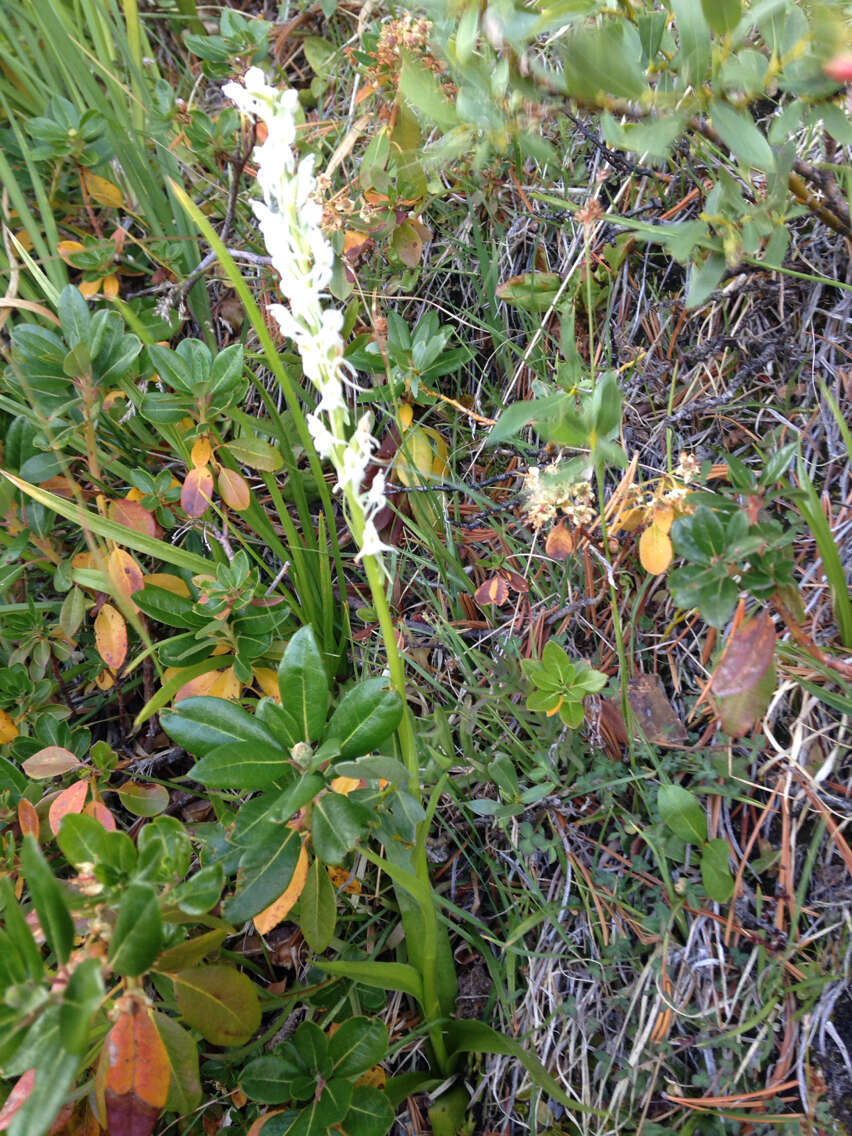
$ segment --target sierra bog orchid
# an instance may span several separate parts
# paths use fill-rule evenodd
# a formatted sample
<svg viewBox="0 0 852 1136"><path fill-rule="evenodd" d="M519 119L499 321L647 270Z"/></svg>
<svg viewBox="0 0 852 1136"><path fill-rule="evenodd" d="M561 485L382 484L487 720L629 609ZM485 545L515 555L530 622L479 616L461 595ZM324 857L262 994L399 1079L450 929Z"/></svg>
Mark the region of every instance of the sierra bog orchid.
<svg viewBox="0 0 852 1136"><path fill-rule="evenodd" d="M283 303L269 306L282 332L294 342L301 356L304 373L319 392L319 402L305 418L319 456L332 462L349 524L360 550L359 557L378 556L388 548L379 538L374 519L386 505L384 473L377 474L368 490L361 492L364 478L377 443L371 432L371 415L363 414L352 431L350 414L345 397L345 386L354 387L352 371L343 356L343 315L339 310L323 306L323 294L331 280L334 252L321 227L322 208L316 196L313 154L297 159L292 147L296 134L297 93L293 90L278 91L267 83L260 68L251 67L241 83L228 82L222 91L242 112L259 118L267 128L266 140L254 150L262 199L251 202L273 265L279 275Z"/></svg>

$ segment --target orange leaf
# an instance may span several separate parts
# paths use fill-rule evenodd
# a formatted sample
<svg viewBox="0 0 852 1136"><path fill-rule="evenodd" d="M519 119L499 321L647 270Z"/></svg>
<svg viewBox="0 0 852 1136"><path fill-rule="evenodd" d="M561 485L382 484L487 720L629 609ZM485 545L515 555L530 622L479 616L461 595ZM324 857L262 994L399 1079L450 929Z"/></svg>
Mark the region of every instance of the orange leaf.
<svg viewBox="0 0 852 1136"><path fill-rule="evenodd" d="M0 745L13 741L20 734L17 726L11 716L4 710L0 709Z"/></svg>
<svg viewBox="0 0 852 1136"><path fill-rule="evenodd" d="M545 551L547 556L556 561L564 561L573 556L576 548L576 542L574 536L564 523L560 522L548 534L545 545Z"/></svg>
<svg viewBox="0 0 852 1136"><path fill-rule="evenodd" d="M79 290L83 297L87 299L93 298L100 290L102 280L99 278L94 280L83 280L78 285Z"/></svg>
<svg viewBox="0 0 852 1136"><path fill-rule="evenodd" d="M128 644L126 624L121 614L111 604L104 604L95 620L95 633L96 645L99 655L108 666L116 672L123 664L126 656Z"/></svg>
<svg viewBox="0 0 852 1136"><path fill-rule="evenodd" d="M196 518L202 516L206 510L212 498L214 484L212 472L205 466L194 467L188 474L181 490L181 505L188 516Z"/></svg>
<svg viewBox="0 0 852 1136"><path fill-rule="evenodd" d="M231 508L237 511L242 511L248 509L251 503L251 493L249 485L240 474L227 468L222 468L219 473L218 484L219 492L224 502Z"/></svg>
<svg viewBox="0 0 852 1136"><path fill-rule="evenodd" d="M501 576L495 575L485 580L476 590L474 597L479 606L495 605L499 606L507 601L509 594L508 586Z"/></svg>
<svg viewBox="0 0 852 1136"><path fill-rule="evenodd" d="M38 751L23 762L22 767L27 776L35 780L52 778L80 767L81 763L77 757L69 750L60 746L48 746Z"/></svg>
<svg viewBox="0 0 852 1136"><path fill-rule="evenodd" d="M154 537L157 532L157 524L153 515L136 500L123 499L109 503L109 515L112 520L126 527L142 534Z"/></svg>
<svg viewBox="0 0 852 1136"><path fill-rule="evenodd" d="M191 451L191 459L193 467L205 467L212 457L212 448L209 440L206 436L198 439L194 444Z"/></svg>
<svg viewBox="0 0 852 1136"><path fill-rule="evenodd" d="M109 555L107 567L108 573L117 594L129 600L134 592L143 589L145 582L144 574L133 556L121 548L115 547Z"/></svg>
<svg viewBox="0 0 852 1136"><path fill-rule="evenodd" d="M106 299L115 299L119 291L119 280L116 274L112 273L102 279L103 290L103 294Z"/></svg>
<svg viewBox="0 0 852 1136"><path fill-rule="evenodd" d="M48 814L49 825L52 833L56 835L62 820L64 816L70 813L76 814L82 812L88 791L88 781L84 779L76 782L68 788L62 791L51 803Z"/></svg>
<svg viewBox="0 0 852 1136"><path fill-rule="evenodd" d="M70 264L68 258L71 254L82 251L85 247L81 242L73 240L62 240L57 245L57 251L62 259Z"/></svg>
<svg viewBox="0 0 852 1136"><path fill-rule="evenodd" d="M37 812L35 808L26 798L22 797L18 802L17 811L18 821L23 835L31 834L37 841L39 836L40 824Z"/></svg>
<svg viewBox="0 0 852 1136"><path fill-rule="evenodd" d="M110 810L100 801L90 801L83 809L84 813L93 817L100 822L107 831L116 831L116 822L114 817Z"/></svg>
<svg viewBox="0 0 852 1136"><path fill-rule="evenodd" d="M652 523L641 535L639 543L639 558L643 568L651 574L657 575L666 571L673 558L673 550L670 538L665 532Z"/></svg>
<svg viewBox="0 0 852 1136"><path fill-rule="evenodd" d="M122 1011L106 1039L107 1065L105 1080L105 1094L108 1131L115 1133L125 1133L129 1136L150 1136L168 1097L170 1070L168 1054L147 1008L132 1001L129 1009Z"/></svg>
<svg viewBox="0 0 852 1136"><path fill-rule="evenodd" d="M265 935L284 920L300 896L304 888L308 871L308 854L303 843L293 875L285 891L270 905L254 917L254 925L259 934Z"/></svg>
<svg viewBox="0 0 852 1136"><path fill-rule="evenodd" d="M35 1085L36 1073L35 1069L30 1069L19 1078L6 1100L0 1112L0 1132L5 1131L8 1127L11 1120L32 1094Z"/></svg>

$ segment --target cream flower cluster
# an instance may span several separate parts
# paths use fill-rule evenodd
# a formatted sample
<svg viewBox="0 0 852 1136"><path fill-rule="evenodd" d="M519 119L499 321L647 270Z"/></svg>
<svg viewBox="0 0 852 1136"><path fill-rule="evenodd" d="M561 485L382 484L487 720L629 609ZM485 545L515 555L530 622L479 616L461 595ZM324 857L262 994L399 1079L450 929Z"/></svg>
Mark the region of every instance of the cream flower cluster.
<svg viewBox="0 0 852 1136"><path fill-rule="evenodd" d="M244 114L253 115L266 125L267 137L254 153L262 199L251 202L272 263L280 278L280 290L287 303L269 306L282 332L294 342L301 355L304 373L317 389L320 401L305 418L319 456L332 461L337 474L337 488L343 496L353 534L360 547L359 557L378 555L387 548L378 537L374 519L386 503L384 474L379 471L366 493L360 490L377 443L371 432L371 415L362 416L351 433L350 413L344 396L346 384L352 385L352 372L343 357L343 314L338 309L323 307L322 294L331 281L334 253L321 227L322 207L316 196L313 154L297 159L292 147L296 136L297 91L279 91L268 84L260 68L252 67L246 73L242 83L228 82L222 91Z"/></svg>

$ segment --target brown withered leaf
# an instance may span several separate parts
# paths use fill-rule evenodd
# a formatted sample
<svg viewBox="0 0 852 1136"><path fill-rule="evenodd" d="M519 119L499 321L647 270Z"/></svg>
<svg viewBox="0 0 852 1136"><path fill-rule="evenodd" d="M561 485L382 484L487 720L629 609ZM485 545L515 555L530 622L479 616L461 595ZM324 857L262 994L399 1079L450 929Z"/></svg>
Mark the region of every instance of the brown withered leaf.
<svg viewBox="0 0 852 1136"><path fill-rule="evenodd" d="M547 537L545 545L545 551L547 556L556 561L566 561L574 554L576 547L576 542L573 534L564 522L559 522L552 528Z"/></svg>
<svg viewBox="0 0 852 1136"><path fill-rule="evenodd" d="M763 612L744 623L732 633L728 640L722 659L713 677L711 686L723 730L732 737L741 737L750 731L763 715L775 691L777 680L775 661L776 632L769 613Z"/></svg>
<svg viewBox="0 0 852 1136"><path fill-rule="evenodd" d="M741 694L757 685L767 672L774 658L776 639L775 626L769 613L762 612L756 616L744 622L729 638L721 661L712 679L712 692L718 697Z"/></svg>
<svg viewBox="0 0 852 1136"><path fill-rule="evenodd" d="M685 729L666 696L659 678L656 674L642 674L630 679L628 683L628 698L638 726L649 742L656 745L680 744L687 740Z"/></svg>
<svg viewBox="0 0 852 1136"><path fill-rule="evenodd" d="M501 606L508 599L509 591L506 581L500 576L495 575L486 579L476 590L474 597L480 607L491 605Z"/></svg>

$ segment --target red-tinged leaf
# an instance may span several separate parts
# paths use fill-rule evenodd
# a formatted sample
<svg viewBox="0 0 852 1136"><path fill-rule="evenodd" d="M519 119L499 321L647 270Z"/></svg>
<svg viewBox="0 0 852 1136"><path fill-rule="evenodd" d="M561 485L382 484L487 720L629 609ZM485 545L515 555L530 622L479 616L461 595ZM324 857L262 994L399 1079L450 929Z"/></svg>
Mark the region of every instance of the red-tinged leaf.
<svg viewBox="0 0 852 1136"><path fill-rule="evenodd" d="M524 577L514 571L507 569L502 569L502 573L509 587L518 593L524 595L528 594L529 586Z"/></svg>
<svg viewBox="0 0 852 1136"><path fill-rule="evenodd" d="M56 835L63 817L69 814L82 812L88 791L88 781L84 779L76 782L57 796L50 805L48 816L49 825L52 833Z"/></svg>
<svg viewBox="0 0 852 1136"><path fill-rule="evenodd" d="M167 1051L154 1024L148 1009L134 1002L129 1008L121 1013L106 1039L107 1063L105 1079L105 1098L108 1130L112 1136L150 1136L168 1097L170 1066Z"/></svg>
<svg viewBox="0 0 852 1136"><path fill-rule="evenodd" d="M145 585L144 573L134 558L125 550L117 547L113 549L108 558L108 573L117 594L129 600L133 593L142 589Z"/></svg>
<svg viewBox="0 0 852 1136"><path fill-rule="evenodd" d="M685 730L667 697L657 674L640 674L628 681L628 696L630 705L637 724L648 741L656 745L666 745L684 743L687 738Z"/></svg>
<svg viewBox="0 0 852 1136"><path fill-rule="evenodd" d="M22 767L27 776L35 780L52 778L81 767L81 762L71 751L60 746L48 746L38 751L23 762Z"/></svg>
<svg viewBox="0 0 852 1136"><path fill-rule="evenodd" d="M100 822L107 831L116 831L117 827L115 819L110 810L101 801L90 801L83 809L84 813L93 817Z"/></svg>
<svg viewBox="0 0 852 1136"><path fill-rule="evenodd" d="M741 694L757 685L766 673L774 659L776 640L774 622L768 613L762 612L753 618L745 621L729 638L721 661L712 679L712 692L719 697Z"/></svg>
<svg viewBox="0 0 852 1136"><path fill-rule="evenodd" d="M824 64L823 70L827 77L839 83L847 84L852 82L852 53L847 52L836 57Z"/></svg>
<svg viewBox="0 0 852 1136"><path fill-rule="evenodd" d="M153 514L143 507L139 502L126 499L111 502L109 509L110 519L136 532L156 538L158 531L158 526Z"/></svg>
<svg viewBox="0 0 852 1136"><path fill-rule="evenodd" d="M118 671L125 661L128 644L125 620L118 610L109 604L104 604L95 619L95 637L98 653L105 663L114 671Z"/></svg>
<svg viewBox="0 0 852 1136"><path fill-rule="evenodd" d="M207 509L212 498L214 484L213 475L206 466L194 467L188 474L181 489L181 505L188 516L195 518L201 517Z"/></svg>
<svg viewBox="0 0 852 1136"><path fill-rule="evenodd" d="M36 1073L35 1069L30 1069L19 1078L6 1100L0 1112L0 1132L6 1131L13 1117L23 1106L32 1093L35 1085Z"/></svg>
<svg viewBox="0 0 852 1136"><path fill-rule="evenodd" d="M26 798L22 797L18 802L17 811L18 821L22 835L31 834L37 841L39 836L40 826L39 818L36 809Z"/></svg>
<svg viewBox="0 0 852 1136"><path fill-rule="evenodd" d="M219 473L218 484L219 493L223 500L228 506L236 511L242 511L248 509L251 503L251 493L249 485L240 474L227 468L222 468Z"/></svg>
<svg viewBox="0 0 852 1136"><path fill-rule="evenodd" d="M79 1125L75 1125L70 1131L66 1127L72 1119L74 1108L73 1102L67 1102L61 1109L49 1130L48 1136L85 1136Z"/></svg>
<svg viewBox="0 0 852 1136"><path fill-rule="evenodd" d="M507 601L509 594L508 584L501 576L495 575L485 580L476 590L474 597L479 606L495 605L499 606Z"/></svg>
<svg viewBox="0 0 852 1136"><path fill-rule="evenodd" d="M765 711L775 691L777 680L775 661L776 634L773 622L768 613L764 612L746 621L730 635L721 661L712 680L712 688L723 730L732 737L741 737L750 731Z"/></svg>
<svg viewBox="0 0 852 1136"><path fill-rule="evenodd" d="M560 522L550 531L546 539L545 546L546 555L552 559L560 562L568 560L574 554L576 547L576 542L573 534L564 523Z"/></svg>

